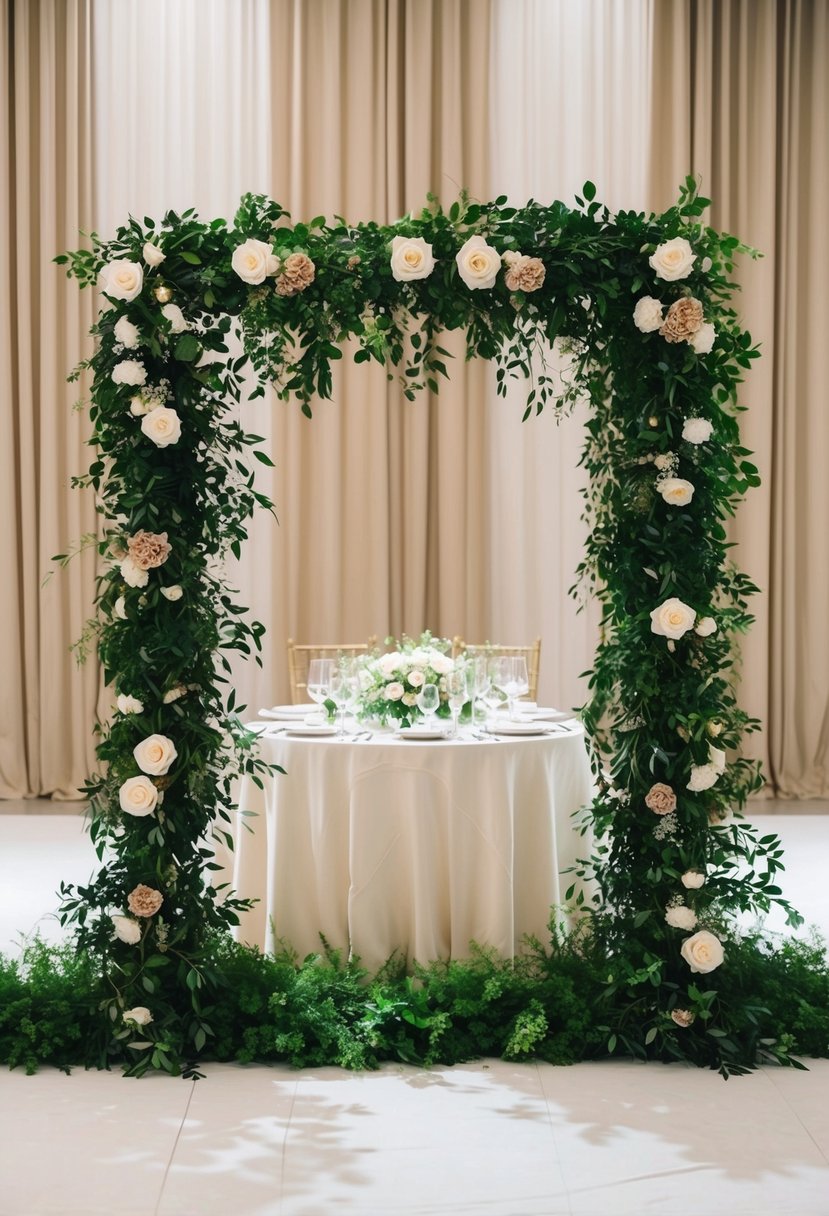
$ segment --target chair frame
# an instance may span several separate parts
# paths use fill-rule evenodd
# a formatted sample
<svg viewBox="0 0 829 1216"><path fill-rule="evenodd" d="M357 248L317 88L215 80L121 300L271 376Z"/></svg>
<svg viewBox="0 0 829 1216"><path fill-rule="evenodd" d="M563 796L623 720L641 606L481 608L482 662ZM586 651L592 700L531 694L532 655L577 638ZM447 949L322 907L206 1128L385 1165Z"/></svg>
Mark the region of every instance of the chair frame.
<svg viewBox="0 0 829 1216"><path fill-rule="evenodd" d="M534 701L537 697L542 637L537 637L533 643L525 645L506 645L498 643L467 644L460 635L453 637L452 657L456 658L463 654L474 655L484 655L488 657L510 656L523 657L527 660L528 684L528 698Z"/></svg>
<svg viewBox="0 0 829 1216"><path fill-rule="evenodd" d="M288 668L292 703L297 704L307 700L307 677L310 661L314 658L326 658L335 659L341 656L350 657L369 653L377 647L377 636L371 635L365 643L298 644L291 637L287 641Z"/></svg>

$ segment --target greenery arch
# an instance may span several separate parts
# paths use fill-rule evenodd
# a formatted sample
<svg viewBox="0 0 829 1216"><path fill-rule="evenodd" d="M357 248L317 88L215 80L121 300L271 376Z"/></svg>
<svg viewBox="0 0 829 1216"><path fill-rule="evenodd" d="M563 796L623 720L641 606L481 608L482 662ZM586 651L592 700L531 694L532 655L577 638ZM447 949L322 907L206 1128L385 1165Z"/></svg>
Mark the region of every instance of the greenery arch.
<svg viewBox="0 0 829 1216"><path fill-rule="evenodd" d="M737 705L732 684L732 638L751 623L746 599L755 588L730 563L724 522L758 476L738 435L736 387L757 353L731 306L733 257L749 250L701 222L706 201L688 178L676 206L660 216L607 211L588 181L574 206L459 200L445 212L436 201L395 224L297 223L266 197L245 196L232 226L188 213L130 222L113 239L58 258L83 285L101 284L108 303L97 320L90 413L96 456L80 484L94 487L103 521L96 643L119 708L97 747L103 771L89 782L92 835L104 866L88 887L62 888L62 919L77 929L71 967L83 967L76 1043L60 1050L88 1062L191 1074L199 1057L271 1058L364 1065L388 1056L447 1061L483 1052L575 1059L615 1050L643 1057L683 1058L731 1072L826 1044L826 1021L797 1036L779 989L781 969L826 990L821 952L792 945L774 955L761 937L740 934L735 914L780 904L797 924L774 879L781 865L777 838L759 840L738 812L760 780L757 766L737 754L741 737L756 725ZM599 893L575 934L558 933L514 964L478 951L472 960L424 968L417 986L390 967L373 981L334 958L267 960L233 943L228 932L244 902L211 885L210 834L229 814L231 780L241 769L259 778L263 767L225 689L230 649L257 656L263 630L234 602L217 569L225 552L239 552L251 513L271 505L256 489L247 453L271 463L235 415L245 357L229 360L227 338L235 326L256 372L310 414L310 399L331 393L331 367L346 336L358 339L357 361L377 360L410 396L447 373L440 330L465 329L468 354L496 361L499 392L514 375L529 377L526 414L586 397L591 405L583 462L590 475L590 539L580 572L602 601L602 633L583 716L593 743L599 794L585 816L600 842L580 873L596 877ZM554 340L570 351L570 373L564 385L547 369L542 352ZM6 1051L12 1060L60 1057L54 1043Z"/></svg>

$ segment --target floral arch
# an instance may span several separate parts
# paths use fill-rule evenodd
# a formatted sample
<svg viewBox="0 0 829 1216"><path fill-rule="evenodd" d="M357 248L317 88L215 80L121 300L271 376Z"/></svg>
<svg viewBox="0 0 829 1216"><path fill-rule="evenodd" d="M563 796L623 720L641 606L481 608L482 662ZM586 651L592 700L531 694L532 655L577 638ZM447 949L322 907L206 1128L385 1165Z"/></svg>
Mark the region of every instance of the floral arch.
<svg viewBox="0 0 829 1216"><path fill-rule="evenodd" d="M732 638L749 625L750 582L730 562L724 524L758 474L739 438L736 388L757 353L731 307L733 259L747 249L701 222L706 205L689 178L676 206L660 216L607 211L588 182L575 206L458 200L445 212L436 201L393 225L297 222L266 197L245 196L232 225L169 212L161 222L131 220L113 239L58 258L84 286L99 282L108 301L97 322L90 412L96 456L79 484L94 487L103 521L96 625L98 649L118 707L99 741L101 773L90 780L91 830L103 866L88 887L62 888L62 919L76 927L76 959L83 959L85 1014L74 1056L87 1062L192 1074L199 1057L271 1058L364 1065L388 1055L425 1060L463 1058L477 1051L571 1059L613 1051L740 1071L769 1056L787 1061L795 1040L781 1036L780 1010L762 1008L773 958L760 936L740 936L735 914L784 903L774 879L781 864L777 838L758 838L738 813L761 776L736 750L753 723L734 700ZM356 361L375 360L412 395L448 374L440 331L465 329L468 355L495 360L499 393L515 375L529 378L525 416L587 397L591 408L584 451L591 532L580 574L602 602L602 635L582 716L592 741L599 792L584 817L600 842L580 870L599 884L593 905L571 889L584 923L510 964L486 954L423 969L418 986L391 969L372 980L335 959L268 960L234 943L228 931L245 902L212 884L210 835L229 822L233 776L263 770L228 689L228 650L257 656L263 630L234 603L219 574L223 554L239 552L253 510L271 505L255 488L250 456L271 463L237 415L244 362L309 414L312 396L327 396L343 338L357 338ZM553 341L570 353L567 383L555 379L543 359ZM226 339L238 329L247 355L231 360Z"/></svg>

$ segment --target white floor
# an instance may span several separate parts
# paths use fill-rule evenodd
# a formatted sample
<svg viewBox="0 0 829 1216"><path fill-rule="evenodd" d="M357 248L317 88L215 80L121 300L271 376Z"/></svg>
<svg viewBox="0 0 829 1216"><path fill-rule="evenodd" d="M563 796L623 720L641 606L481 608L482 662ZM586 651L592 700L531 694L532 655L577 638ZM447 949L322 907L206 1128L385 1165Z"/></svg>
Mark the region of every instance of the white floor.
<svg viewBox="0 0 829 1216"><path fill-rule="evenodd" d="M618 1061L557 1068L541 1064L514 1065L492 1060L430 1071L389 1065L377 1073L209 1065L206 1079L196 1083L152 1076L134 1082L114 1073L0 1073L0 1216L322 1216L342 1212L363 1216L641 1216L829 1216L829 1061L810 1062L809 1073L770 1068L728 1082L701 1070ZM84 881L95 861L77 815L49 804L0 805L0 951L14 952L22 931L58 939L54 891L62 878ZM780 833L787 852L786 893L807 917L829 934L829 891L821 860L829 845L829 807L814 805L772 815L766 803L757 825Z"/></svg>

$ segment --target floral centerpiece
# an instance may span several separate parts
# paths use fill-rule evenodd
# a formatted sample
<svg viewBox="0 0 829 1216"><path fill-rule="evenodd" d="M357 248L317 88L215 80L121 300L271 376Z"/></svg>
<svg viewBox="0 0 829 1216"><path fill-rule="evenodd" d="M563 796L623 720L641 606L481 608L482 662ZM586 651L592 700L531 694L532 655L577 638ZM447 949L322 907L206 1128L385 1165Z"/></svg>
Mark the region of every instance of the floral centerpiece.
<svg viewBox="0 0 829 1216"><path fill-rule="evenodd" d="M449 711L445 686L445 676L454 669L454 661L447 652L452 644L446 639L434 639L428 630L416 640L404 636L399 640L390 637L385 643L394 648L388 652L368 659L361 665L360 676L361 688L358 713L361 718L378 720L384 723L407 727L423 716L416 702L420 689L427 683L437 684L440 695L440 704L436 714L441 717L449 717Z"/></svg>

